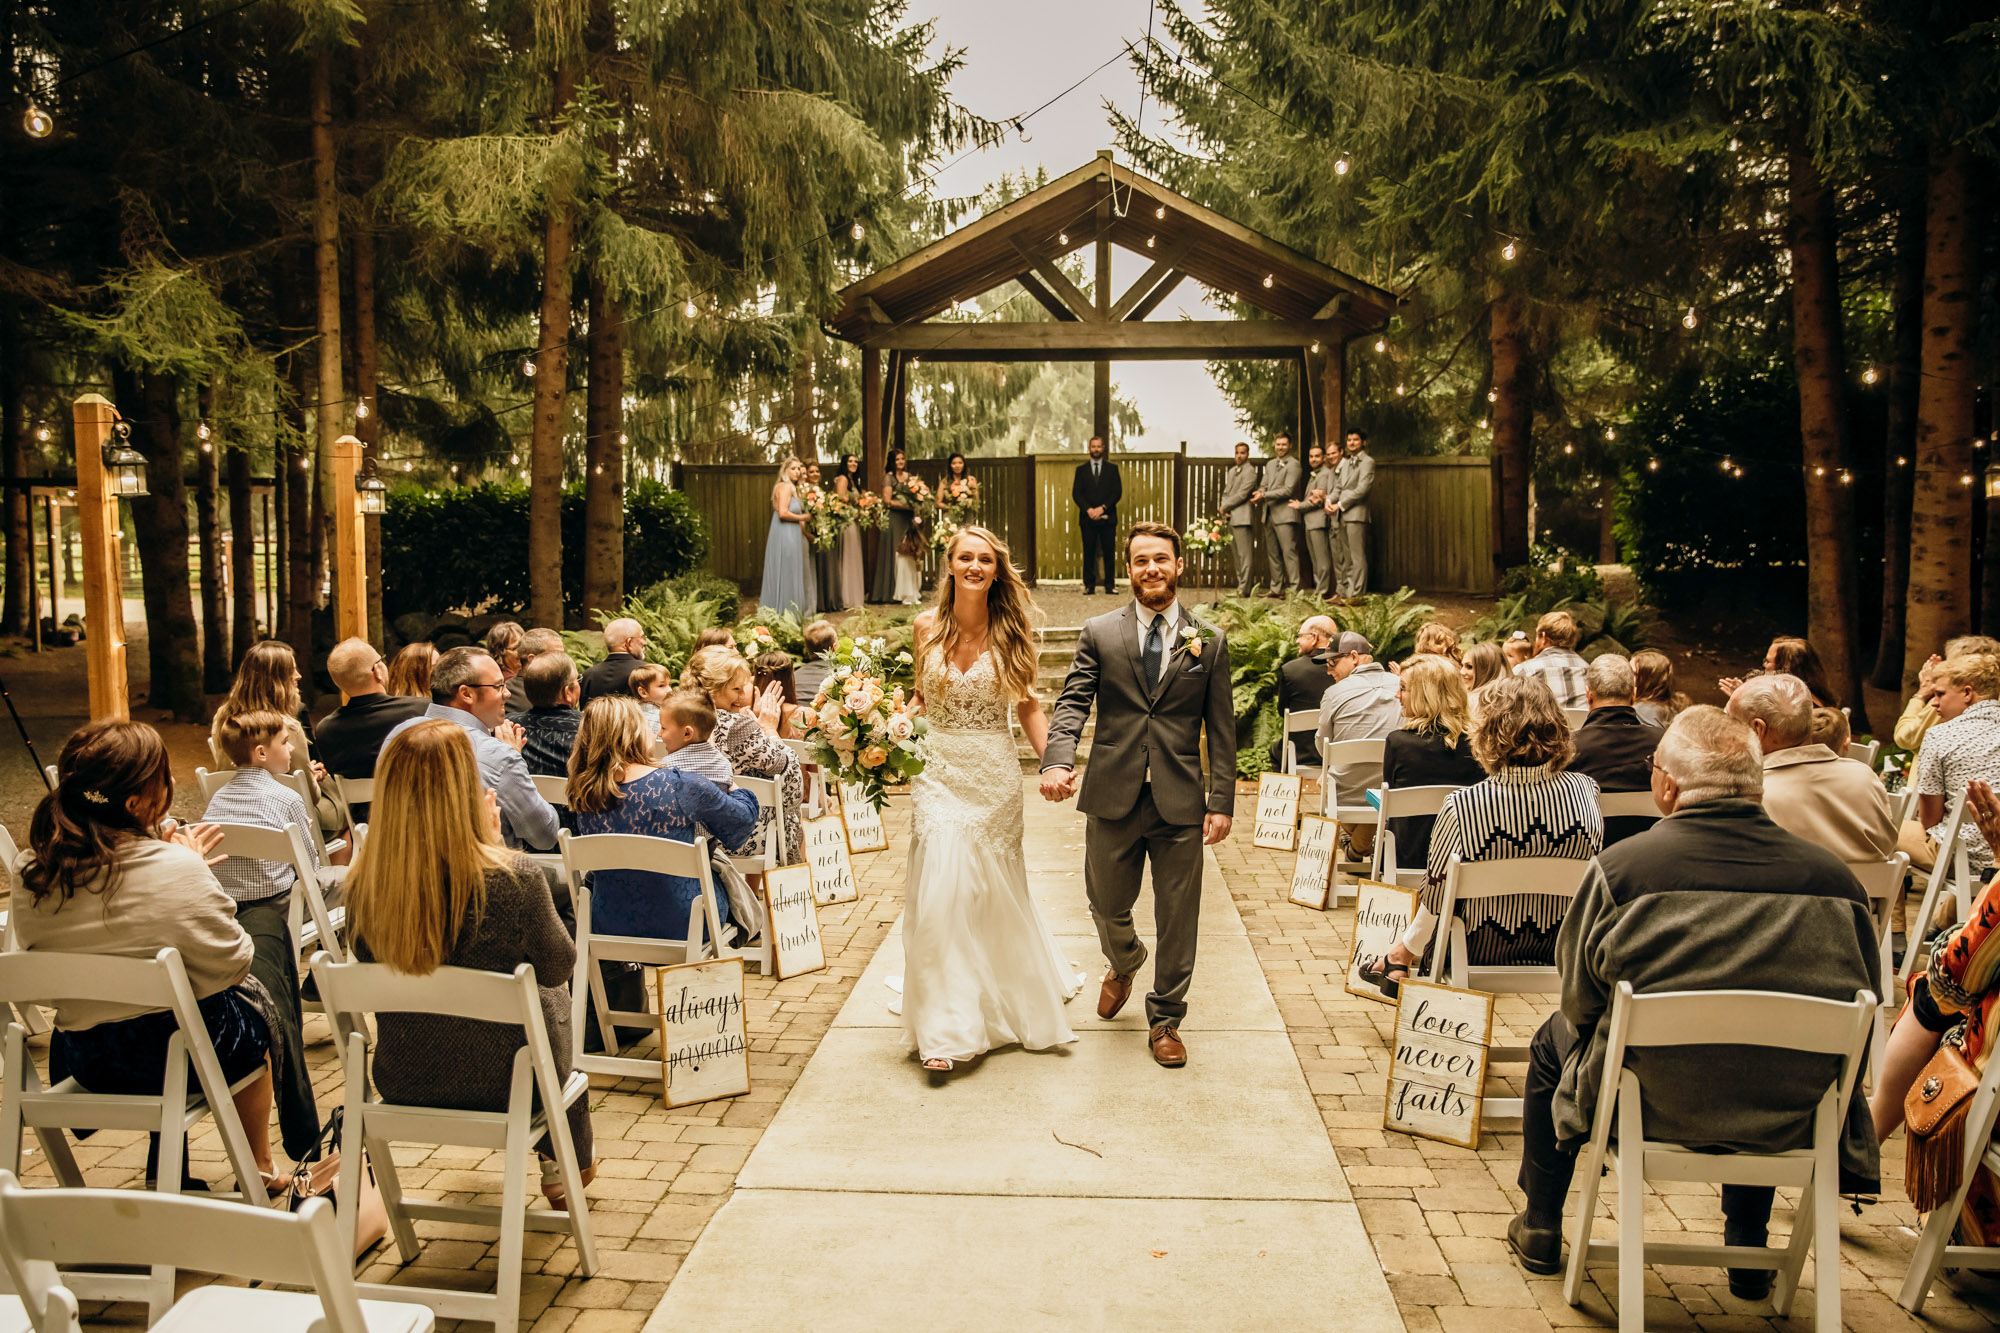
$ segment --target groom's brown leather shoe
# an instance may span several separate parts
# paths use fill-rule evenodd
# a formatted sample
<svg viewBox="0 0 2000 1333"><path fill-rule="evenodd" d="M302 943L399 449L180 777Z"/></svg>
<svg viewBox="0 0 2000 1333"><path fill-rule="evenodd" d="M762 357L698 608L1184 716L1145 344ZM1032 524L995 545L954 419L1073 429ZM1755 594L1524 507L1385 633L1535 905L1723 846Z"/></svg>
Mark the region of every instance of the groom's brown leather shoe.
<svg viewBox="0 0 2000 1333"><path fill-rule="evenodd" d="M1099 1017L1107 1021L1116 1017L1131 995L1136 974L1108 972L1102 981L1097 1011Z"/></svg>
<svg viewBox="0 0 2000 1333"><path fill-rule="evenodd" d="M1151 1029L1149 1041L1153 1057L1162 1067L1175 1068L1184 1066L1186 1062L1186 1049L1179 1037L1176 1026L1168 1021L1154 1025Z"/></svg>

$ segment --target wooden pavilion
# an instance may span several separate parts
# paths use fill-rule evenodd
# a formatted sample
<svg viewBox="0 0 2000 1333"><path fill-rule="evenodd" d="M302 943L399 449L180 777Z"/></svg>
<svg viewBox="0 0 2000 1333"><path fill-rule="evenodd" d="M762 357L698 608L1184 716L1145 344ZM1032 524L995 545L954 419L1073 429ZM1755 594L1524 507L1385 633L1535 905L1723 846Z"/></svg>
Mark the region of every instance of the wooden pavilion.
<svg viewBox="0 0 2000 1333"><path fill-rule="evenodd" d="M920 358L936 361L1094 361L1094 433L1109 438L1111 360L1276 358L1299 368L1301 455L1312 438L1339 440L1342 436L1346 342L1381 329L1398 303L1396 296L1311 258L1197 204L1114 160L1107 149L1094 160L843 289L839 309L825 324L829 333L862 348L864 465L871 487L881 483L886 443L903 444L909 365ZM1187 279L1238 298L1263 313L1264 318L1207 321L1146 319ZM1051 313L1051 321L940 320L956 304L979 296L1014 281ZM1123 294L1112 293L1111 248L1115 244L1151 262ZM1094 249L1095 281L1089 294L1072 282L1057 261L1086 246Z"/></svg>

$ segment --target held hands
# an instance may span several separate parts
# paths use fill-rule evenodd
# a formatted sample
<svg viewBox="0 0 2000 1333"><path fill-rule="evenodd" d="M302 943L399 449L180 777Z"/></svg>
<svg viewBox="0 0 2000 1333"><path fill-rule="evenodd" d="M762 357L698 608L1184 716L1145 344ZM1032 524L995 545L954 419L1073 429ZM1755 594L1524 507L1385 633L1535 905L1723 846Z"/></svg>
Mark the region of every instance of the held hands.
<svg viewBox="0 0 2000 1333"><path fill-rule="evenodd" d="M1251 502L1261 501L1265 495L1261 488L1254 491L1249 498Z"/></svg>
<svg viewBox="0 0 2000 1333"><path fill-rule="evenodd" d="M1232 827L1232 819L1230 815L1211 812L1204 815L1203 828L1203 845L1216 845L1228 837Z"/></svg>
<svg viewBox="0 0 2000 1333"><path fill-rule="evenodd" d="M202 857L208 865L213 866L227 859L226 855L211 855L212 851L222 841L222 831L218 826L210 824L182 825L170 829L165 835L165 840L193 851Z"/></svg>
<svg viewBox="0 0 2000 1333"><path fill-rule="evenodd" d="M1299 510L1303 507L1301 501L1295 499L1286 502L1288 508L1294 510Z"/></svg>
<svg viewBox="0 0 2000 1333"><path fill-rule="evenodd" d="M1058 768L1044 770L1041 775L1040 790L1045 800L1056 803L1074 796L1079 780L1074 768Z"/></svg>
<svg viewBox="0 0 2000 1333"><path fill-rule="evenodd" d="M525 746L526 738L525 733L519 725L510 721L503 721L493 729L493 736L518 752Z"/></svg>
<svg viewBox="0 0 2000 1333"><path fill-rule="evenodd" d="M1105 517L1103 505L1089 508L1085 511L1087 517L1093 520L1101 520Z"/></svg>

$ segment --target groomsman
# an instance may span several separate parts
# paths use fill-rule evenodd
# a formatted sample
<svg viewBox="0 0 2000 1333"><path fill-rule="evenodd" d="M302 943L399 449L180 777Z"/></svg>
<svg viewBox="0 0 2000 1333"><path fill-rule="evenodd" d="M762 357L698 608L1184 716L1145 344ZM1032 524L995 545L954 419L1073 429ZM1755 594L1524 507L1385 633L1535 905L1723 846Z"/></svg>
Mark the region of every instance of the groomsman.
<svg viewBox="0 0 2000 1333"><path fill-rule="evenodd" d="M1299 510L1312 566L1314 589L1320 597L1329 598L1333 595L1335 567L1329 535L1330 517L1326 501L1337 492L1337 459L1328 460L1321 445L1313 444L1308 453L1306 493L1303 499L1292 503Z"/></svg>
<svg viewBox="0 0 2000 1333"><path fill-rule="evenodd" d="M1368 501L1375 476L1375 462L1367 450L1367 439L1365 430L1355 429L1346 433L1346 450L1338 471L1338 494L1332 498L1332 511L1338 530L1335 547L1340 566L1339 596L1350 601L1366 596L1368 576L1368 546L1371 515Z"/></svg>
<svg viewBox="0 0 2000 1333"><path fill-rule="evenodd" d="M1238 442L1234 449L1234 463L1226 472L1219 505L1231 528L1234 562L1240 596L1249 597L1254 580L1253 559L1253 536L1257 517L1252 498L1260 483L1260 468L1249 460L1250 448L1248 442Z"/></svg>
<svg viewBox="0 0 2000 1333"><path fill-rule="evenodd" d="M1274 457L1263 465L1259 489L1251 498L1262 505L1266 514L1267 558L1273 594L1281 596L1287 591L1301 588L1299 538L1301 521L1299 509L1292 503L1298 496L1302 475L1300 461L1291 456L1292 441L1288 434L1280 432L1273 441Z"/></svg>
<svg viewBox="0 0 2000 1333"><path fill-rule="evenodd" d="M1122 480L1118 466L1106 458L1106 445L1103 437L1091 436L1087 443L1089 460L1076 468L1072 490L1083 547L1083 584L1086 595L1094 593L1100 568L1105 593L1116 591L1113 579L1113 549L1116 543L1117 507L1122 498Z"/></svg>

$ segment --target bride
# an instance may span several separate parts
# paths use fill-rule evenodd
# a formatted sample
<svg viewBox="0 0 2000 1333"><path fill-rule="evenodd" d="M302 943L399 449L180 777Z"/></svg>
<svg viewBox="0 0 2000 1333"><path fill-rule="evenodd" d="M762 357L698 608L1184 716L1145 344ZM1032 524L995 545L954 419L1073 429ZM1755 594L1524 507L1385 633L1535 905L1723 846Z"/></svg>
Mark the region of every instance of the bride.
<svg viewBox="0 0 2000 1333"><path fill-rule="evenodd" d="M928 1070L950 1071L955 1063L1011 1043L1036 1051L1075 1040L1061 1008L1082 981L1064 962L1029 888L1023 850L1023 809L1019 762L1007 715L1011 706L1039 757L1047 743L1048 721L1034 692L1038 652L1029 618L1032 602L1002 540L983 527L969 526L958 531L946 549L936 604L918 617L915 627L916 678L936 761L912 782L913 835L904 930L903 1036Z"/></svg>

